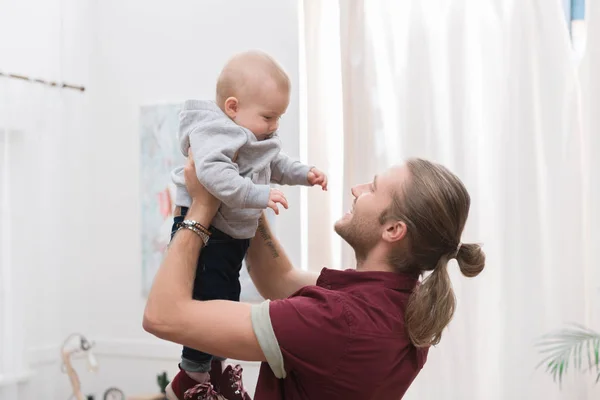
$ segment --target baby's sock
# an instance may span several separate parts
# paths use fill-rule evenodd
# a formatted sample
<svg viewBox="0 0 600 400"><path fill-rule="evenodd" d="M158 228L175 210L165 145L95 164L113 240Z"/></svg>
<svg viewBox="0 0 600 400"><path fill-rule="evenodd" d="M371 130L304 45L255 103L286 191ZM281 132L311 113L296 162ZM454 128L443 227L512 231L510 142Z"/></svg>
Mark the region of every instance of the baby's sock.
<svg viewBox="0 0 600 400"><path fill-rule="evenodd" d="M210 377L209 373L207 372L193 372L185 371L187 375L199 383L205 383L209 381Z"/></svg>

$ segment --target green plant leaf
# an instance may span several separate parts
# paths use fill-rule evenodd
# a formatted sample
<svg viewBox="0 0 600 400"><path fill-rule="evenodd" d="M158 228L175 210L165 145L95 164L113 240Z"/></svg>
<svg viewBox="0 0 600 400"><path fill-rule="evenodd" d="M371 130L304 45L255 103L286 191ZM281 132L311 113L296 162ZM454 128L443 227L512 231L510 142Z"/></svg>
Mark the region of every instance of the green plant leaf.
<svg viewBox="0 0 600 400"><path fill-rule="evenodd" d="M600 362L599 355L600 339L598 336L594 341L594 351L595 359L594 363L595 363L597 370Z"/></svg>
<svg viewBox="0 0 600 400"><path fill-rule="evenodd" d="M561 386L563 377L571 370L580 371L584 370L584 358L587 354L587 365L585 365L586 371L595 368L597 375L597 381L600 380L600 334L577 324L573 324L561 330L542 336L536 346L539 352L543 357L536 369L544 365L546 372L552 375L554 381Z"/></svg>

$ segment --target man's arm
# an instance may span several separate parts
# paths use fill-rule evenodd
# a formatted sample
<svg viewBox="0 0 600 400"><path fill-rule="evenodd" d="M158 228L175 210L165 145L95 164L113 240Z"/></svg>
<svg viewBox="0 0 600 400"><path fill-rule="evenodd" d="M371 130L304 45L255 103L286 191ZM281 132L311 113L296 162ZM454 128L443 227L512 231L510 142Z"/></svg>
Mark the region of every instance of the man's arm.
<svg viewBox="0 0 600 400"><path fill-rule="evenodd" d="M148 298L143 321L144 329L160 338L174 342L212 354L224 357L250 361L266 361L253 329L251 319L251 308L249 304L227 301L196 301L192 299L192 288L198 259L202 246L201 238L195 233L187 229L182 229L176 234L158 271ZM193 202L186 218L200 223L208 227L218 207L218 202L208 206ZM187 165L186 176L194 174Z"/></svg>
<svg viewBox="0 0 600 400"><path fill-rule="evenodd" d="M249 274L252 279L255 286L261 295L265 298L273 300L286 298L303 287L316 284L318 274L314 272L306 271L294 268L278 240L273 235L264 212L259 221L259 225L255 236L252 240L246 258L246 262Z"/></svg>

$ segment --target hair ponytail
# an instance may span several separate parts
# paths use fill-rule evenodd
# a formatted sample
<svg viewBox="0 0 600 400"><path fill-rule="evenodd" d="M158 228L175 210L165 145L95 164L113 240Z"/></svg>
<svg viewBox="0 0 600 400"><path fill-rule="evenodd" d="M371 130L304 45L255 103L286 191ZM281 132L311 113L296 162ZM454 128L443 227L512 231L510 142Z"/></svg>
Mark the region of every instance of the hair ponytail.
<svg viewBox="0 0 600 400"><path fill-rule="evenodd" d="M438 344L441 339L443 329L447 326L453 316L456 304L456 300L450 279L447 269L448 260L448 256L442 256L431 274L426 277L421 284L416 287L414 292L410 296L405 316L405 320L407 331L412 343L417 347L426 347Z"/></svg>
<svg viewBox="0 0 600 400"><path fill-rule="evenodd" d="M484 269L485 263L485 254L479 244L462 244L459 249L458 253L456 257L458 263L462 274L467 277L475 277Z"/></svg>

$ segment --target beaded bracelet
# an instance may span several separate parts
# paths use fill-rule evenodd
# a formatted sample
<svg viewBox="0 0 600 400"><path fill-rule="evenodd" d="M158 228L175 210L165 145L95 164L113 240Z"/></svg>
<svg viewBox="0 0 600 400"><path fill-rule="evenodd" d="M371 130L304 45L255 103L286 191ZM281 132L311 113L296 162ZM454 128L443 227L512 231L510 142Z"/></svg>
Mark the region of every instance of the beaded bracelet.
<svg viewBox="0 0 600 400"><path fill-rule="evenodd" d="M197 229L205 233L206 235L211 236L212 234L209 229L203 226L203 225L196 221L192 220L184 220L186 221L182 221L186 224L192 225Z"/></svg>
<svg viewBox="0 0 600 400"><path fill-rule="evenodd" d="M198 235L201 239L206 247L210 238L210 233L205 232L206 228L202 227L202 225L200 225L200 226L205 229L198 229L195 222L186 220L179 224L178 231L181 229L188 229L192 231Z"/></svg>

